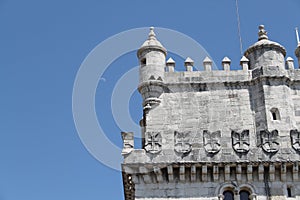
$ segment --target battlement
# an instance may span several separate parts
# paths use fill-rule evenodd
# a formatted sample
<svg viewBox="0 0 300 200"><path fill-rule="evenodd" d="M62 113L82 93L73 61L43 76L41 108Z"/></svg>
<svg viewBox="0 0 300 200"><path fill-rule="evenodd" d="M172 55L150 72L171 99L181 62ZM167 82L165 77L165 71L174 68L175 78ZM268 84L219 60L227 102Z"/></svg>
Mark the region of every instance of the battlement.
<svg viewBox="0 0 300 200"><path fill-rule="evenodd" d="M156 38L153 27L151 27L148 40L147 39L138 51L138 57L140 60L141 67L140 72L140 83L146 82L150 80L162 80L165 84L172 83L172 84L177 83L199 81L217 82L240 81L248 81L257 77L257 69L261 69L264 68L263 73L264 72L263 76L293 76L295 73L297 78L298 67L295 68L294 60L290 57L285 59L286 51L284 47L278 43L270 40L269 39L263 25L259 25L258 41L251 46L245 51L244 56L240 59L241 70L232 70L231 61L228 57L224 57L221 64L220 70L212 70L212 60L207 57L203 60L203 66L199 67L204 70L194 71L194 61L188 56L184 62L185 72L177 72L175 69L176 62L171 57L166 61L167 50L163 46ZM300 56L300 47L299 44L294 54L298 57Z"/></svg>
<svg viewBox="0 0 300 200"><path fill-rule="evenodd" d="M263 66L258 68L254 70L250 70L248 65L249 61L244 55L240 61L240 62L240 64L242 69L238 70L231 70L231 60L227 57L223 58L222 65L223 70L212 70L212 61L207 57L203 60L203 64L201 67L202 71L193 71L194 66L192 61L188 56L187 60L191 60L190 62L185 61L184 64L186 67L186 71L175 71L175 61L170 57L166 63L164 78L163 82L166 84L196 83L199 82L213 83L236 82L248 82L260 76L280 77L285 76L292 80L299 80L300 70L294 68L294 61L290 56L286 60L285 68L281 69L276 66Z"/></svg>

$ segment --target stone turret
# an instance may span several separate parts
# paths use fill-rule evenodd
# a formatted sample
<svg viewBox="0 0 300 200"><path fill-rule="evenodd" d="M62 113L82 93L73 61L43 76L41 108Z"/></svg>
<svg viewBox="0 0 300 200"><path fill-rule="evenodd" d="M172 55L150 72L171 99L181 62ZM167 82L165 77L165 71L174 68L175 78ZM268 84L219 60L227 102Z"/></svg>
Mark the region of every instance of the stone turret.
<svg viewBox="0 0 300 200"><path fill-rule="evenodd" d="M286 51L284 47L278 43L269 40L267 34L266 30L264 29L264 25L260 25L258 35L259 37L257 42L248 48L244 54L249 60L250 61L249 65L249 69L254 69L263 66L278 66L280 70L281 69L285 69L285 61L284 57L286 56Z"/></svg>
<svg viewBox="0 0 300 200"><path fill-rule="evenodd" d="M286 54L284 47L277 43L269 40L266 32L261 24L258 42L249 47L240 61L243 70L231 70L231 60L226 56L222 61L223 70L212 70L212 59L206 57L203 61L203 70L193 70L194 62L189 56L183 63L175 63L186 67L185 71L174 70L175 62L171 57L165 62L166 50L156 38L151 27L149 37L138 51L138 57L140 61L140 82L138 87L143 99L143 117L140 123L142 131L142 149L134 149L134 135L130 132L122 132L123 146L122 154L124 158L122 170L125 200L144 200L148 199L159 200L257 200L300 199L300 70L294 68L294 63L291 57L284 59ZM295 51L296 55L300 60L300 44Z"/></svg>
<svg viewBox="0 0 300 200"><path fill-rule="evenodd" d="M159 97L163 91L163 82L165 70L166 62L166 57L167 51L160 42L156 39L156 35L152 26L149 33L148 38L139 49L137 52L137 56L139 60L140 65L140 69L139 71L140 75L139 86L138 88L143 98L143 105L148 108L152 107L151 106L160 102Z"/></svg>
<svg viewBox="0 0 300 200"><path fill-rule="evenodd" d="M150 30L148 38L139 49L137 53L138 58L140 63L140 83L144 82L149 80L152 75L155 80L159 79L163 79L166 60L166 56L167 52L166 50L160 42L156 39L156 35L153 27L150 27Z"/></svg>

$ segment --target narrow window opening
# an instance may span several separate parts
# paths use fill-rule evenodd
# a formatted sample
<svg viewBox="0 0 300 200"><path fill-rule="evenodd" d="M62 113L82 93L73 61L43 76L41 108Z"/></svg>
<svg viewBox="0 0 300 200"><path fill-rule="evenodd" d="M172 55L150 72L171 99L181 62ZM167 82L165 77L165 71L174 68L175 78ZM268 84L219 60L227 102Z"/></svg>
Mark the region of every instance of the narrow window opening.
<svg viewBox="0 0 300 200"><path fill-rule="evenodd" d="M244 190L240 191L239 195L240 193L240 200L250 200L249 195L250 197L250 193L248 191Z"/></svg>
<svg viewBox="0 0 300 200"><path fill-rule="evenodd" d="M223 192L224 198L224 200L234 200L234 195L232 191L225 191Z"/></svg>
<svg viewBox="0 0 300 200"><path fill-rule="evenodd" d="M276 114L273 112L272 114L273 120L277 120Z"/></svg>
<svg viewBox="0 0 300 200"><path fill-rule="evenodd" d="M280 120L280 114L278 109L277 108L273 108L270 110L272 117L272 119L275 120Z"/></svg>
<svg viewBox="0 0 300 200"><path fill-rule="evenodd" d="M291 188L289 186L287 189L287 197L292 197L292 195Z"/></svg>
<svg viewBox="0 0 300 200"><path fill-rule="evenodd" d="M146 58L142 58L144 59L141 59L141 64L142 66L146 65Z"/></svg>

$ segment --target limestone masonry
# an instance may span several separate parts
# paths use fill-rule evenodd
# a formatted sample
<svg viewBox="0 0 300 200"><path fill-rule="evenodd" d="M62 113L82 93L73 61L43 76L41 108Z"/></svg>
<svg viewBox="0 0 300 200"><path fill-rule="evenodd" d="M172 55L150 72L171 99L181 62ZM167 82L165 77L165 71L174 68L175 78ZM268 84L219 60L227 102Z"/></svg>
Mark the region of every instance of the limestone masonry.
<svg viewBox="0 0 300 200"><path fill-rule="evenodd" d="M225 57L222 62L223 70L212 70L212 61L208 57L203 60L203 71L193 71L193 61L190 57L185 60L186 71L180 72L175 71L175 62L171 57L166 61L167 50L163 46L156 38L153 28L150 28L149 37L140 48L137 53L140 64L140 72L138 89L143 99L143 117L140 123L143 137L142 142L142 149L134 149L134 135L130 132L122 132L122 136L124 145L122 153L124 160L122 166L125 200L132 200L204 200L239 200L300 199L300 183L299 172L300 150L300 69L300 43L296 49L295 53L298 59L297 69L294 69L294 61L290 57L286 58L286 49L278 43L269 40L263 25L259 26L258 41L247 49L240 62L242 70L230 70L230 59Z"/></svg>

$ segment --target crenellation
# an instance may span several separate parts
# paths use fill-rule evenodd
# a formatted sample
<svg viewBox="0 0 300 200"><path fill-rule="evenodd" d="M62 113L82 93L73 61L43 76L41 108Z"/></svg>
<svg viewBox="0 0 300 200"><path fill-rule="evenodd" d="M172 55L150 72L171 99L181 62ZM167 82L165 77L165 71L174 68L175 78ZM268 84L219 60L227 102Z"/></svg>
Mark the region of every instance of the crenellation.
<svg viewBox="0 0 300 200"><path fill-rule="evenodd" d="M289 56L286 60L286 69L290 70L294 70L294 59L290 57Z"/></svg>
<svg viewBox="0 0 300 200"><path fill-rule="evenodd" d="M203 61L203 66L205 71L211 71L212 69L212 61L209 57L205 57L205 59Z"/></svg>
<svg viewBox="0 0 300 200"><path fill-rule="evenodd" d="M189 57L187 57L184 63L185 67L186 67L186 71L188 72L192 72L193 71L194 61Z"/></svg>
<svg viewBox="0 0 300 200"><path fill-rule="evenodd" d="M166 62L166 72L174 72L175 70L175 61L170 57Z"/></svg>
<svg viewBox="0 0 300 200"><path fill-rule="evenodd" d="M223 70L227 72L228 71L230 71L230 67L231 61L228 57L224 57L222 61Z"/></svg>
<svg viewBox="0 0 300 200"><path fill-rule="evenodd" d="M243 56L240 61L240 65L242 66L242 70L245 71L247 71L249 68L249 59L248 59L244 56Z"/></svg>

